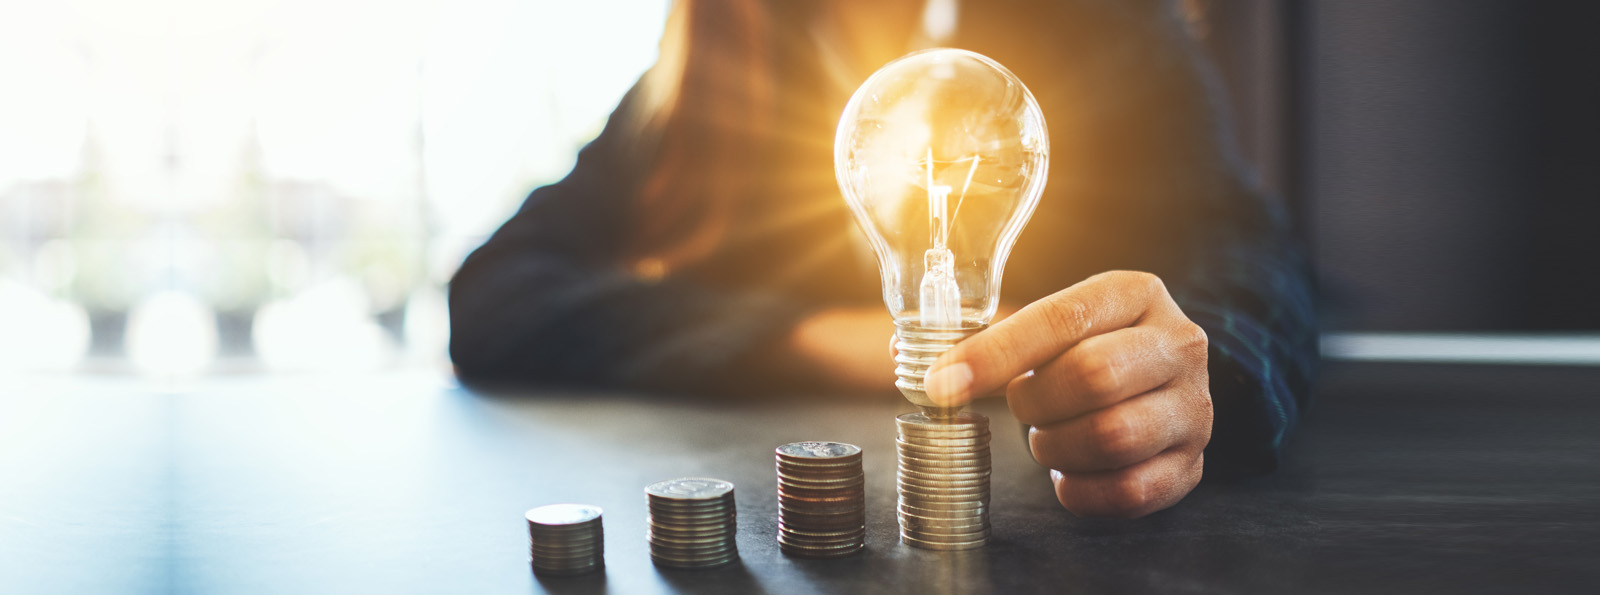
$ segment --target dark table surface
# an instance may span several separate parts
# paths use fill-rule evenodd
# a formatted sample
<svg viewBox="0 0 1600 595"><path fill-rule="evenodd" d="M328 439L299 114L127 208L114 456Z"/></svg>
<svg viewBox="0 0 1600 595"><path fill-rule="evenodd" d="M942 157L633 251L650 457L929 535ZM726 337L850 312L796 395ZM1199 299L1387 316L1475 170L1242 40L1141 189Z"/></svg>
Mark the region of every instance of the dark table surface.
<svg viewBox="0 0 1600 595"><path fill-rule="evenodd" d="M1056 505L1044 470L1033 463L1002 401L977 406L995 421L992 545L979 551L931 553L897 544L893 504L893 415L910 407L895 401L809 400L737 402L606 394L483 395L458 388L434 374L398 373L363 376L217 379L175 388L92 378L0 382L0 593L475 593L828 592L1015 593L1598 592L1600 582L1600 369L1346 364L1327 368L1314 411L1278 473L1239 481L1208 481L1177 507L1136 521L1076 519ZM776 550L774 446L797 440L839 440L863 446L869 493L868 549L856 558L822 561L789 559ZM716 476L738 484L741 563L711 571L657 570L646 555L644 485L681 476ZM555 502L587 502L605 508L606 570L583 577L539 578L528 572L524 510Z"/></svg>

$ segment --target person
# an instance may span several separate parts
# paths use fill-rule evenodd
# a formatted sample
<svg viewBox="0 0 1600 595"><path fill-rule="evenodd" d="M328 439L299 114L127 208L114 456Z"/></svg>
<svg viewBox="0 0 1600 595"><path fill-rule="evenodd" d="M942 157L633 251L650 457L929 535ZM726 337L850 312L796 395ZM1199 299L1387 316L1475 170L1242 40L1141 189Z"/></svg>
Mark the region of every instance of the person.
<svg viewBox="0 0 1600 595"><path fill-rule="evenodd" d="M840 194L833 175L832 136L847 98L873 70L912 49L939 46L968 48L1008 66L1037 96L1049 125L1052 155L1047 190L1006 267L1004 293L1011 314L944 354L928 375L930 397L951 406L1002 391L1016 417L1027 425L1032 454L1048 468L1063 507L1085 516L1137 517L1171 506L1191 491L1203 476L1270 471L1307 400L1316 352L1309 270L1280 204L1257 188L1231 147L1211 74L1170 4L1160 0L930 0L677 0L671 10L658 62L626 96L565 179L533 191L517 213L463 262L450 287L453 360L463 381L742 394L818 390L895 392L885 340L893 335L871 255Z"/></svg>

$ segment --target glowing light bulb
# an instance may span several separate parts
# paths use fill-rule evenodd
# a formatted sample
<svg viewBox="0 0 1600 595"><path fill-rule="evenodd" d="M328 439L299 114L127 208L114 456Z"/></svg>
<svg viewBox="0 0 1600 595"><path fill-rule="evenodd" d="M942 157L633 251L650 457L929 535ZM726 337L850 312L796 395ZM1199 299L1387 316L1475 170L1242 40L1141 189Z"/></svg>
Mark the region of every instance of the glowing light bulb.
<svg viewBox="0 0 1600 595"><path fill-rule="evenodd" d="M841 117L835 141L835 171L843 194L877 254L885 302L897 325L897 385L909 400L933 414L948 414L927 398L922 382L929 366L955 343L989 325L998 308L1003 269L1009 253L1036 206L1044 188L1048 169L1048 135L1043 115L1034 97L1013 73L987 57L966 50L934 49L903 56L875 72L854 94Z"/></svg>

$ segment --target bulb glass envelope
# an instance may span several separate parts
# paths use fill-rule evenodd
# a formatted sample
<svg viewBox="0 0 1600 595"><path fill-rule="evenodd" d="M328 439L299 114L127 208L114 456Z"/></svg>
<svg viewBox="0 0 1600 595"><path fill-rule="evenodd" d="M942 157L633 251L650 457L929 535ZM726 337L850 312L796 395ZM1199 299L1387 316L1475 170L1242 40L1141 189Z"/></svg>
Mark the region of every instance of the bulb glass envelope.
<svg viewBox="0 0 1600 595"><path fill-rule="evenodd" d="M942 295L929 270L929 263L953 261L954 294L959 293L959 324L946 314L935 318L938 327L977 327L989 323L998 307L1002 273L1011 248L1034 210L1045 185L1048 168L1048 135L1043 115L1034 97L1014 74L988 57L964 50L936 49L909 54L881 68L856 91L841 117L835 141L835 169L842 192L877 254L885 301L897 324L930 326L925 302Z"/></svg>

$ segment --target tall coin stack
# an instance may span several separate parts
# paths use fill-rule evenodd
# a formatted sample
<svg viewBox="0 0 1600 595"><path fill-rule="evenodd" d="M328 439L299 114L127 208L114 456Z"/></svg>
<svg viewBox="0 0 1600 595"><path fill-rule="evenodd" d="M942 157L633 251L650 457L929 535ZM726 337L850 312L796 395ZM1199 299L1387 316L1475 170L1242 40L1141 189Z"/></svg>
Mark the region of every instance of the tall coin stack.
<svg viewBox="0 0 1600 595"><path fill-rule="evenodd" d="M532 569L539 574L565 575L586 573L604 567L604 548L602 522L602 511L599 507L576 504L554 504L531 509L525 515L529 527Z"/></svg>
<svg viewBox="0 0 1600 595"><path fill-rule="evenodd" d="M776 448L779 509L779 529L777 539L783 552L790 555L819 558L843 557L859 552L865 544L865 496L861 449L853 445L834 442L796 442Z"/></svg>
<svg viewBox="0 0 1600 595"><path fill-rule="evenodd" d="M981 414L963 411L949 417L931 417L921 412L898 416L898 511L902 542L915 547L937 550L962 550L984 546L990 534L989 512L991 466L989 420Z"/></svg>
<svg viewBox="0 0 1600 595"><path fill-rule="evenodd" d="M655 483L646 488L649 511L649 541L652 559L660 566L689 569L718 567L738 559L736 536L736 508L733 484L722 480L703 478L684 478Z"/></svg>

